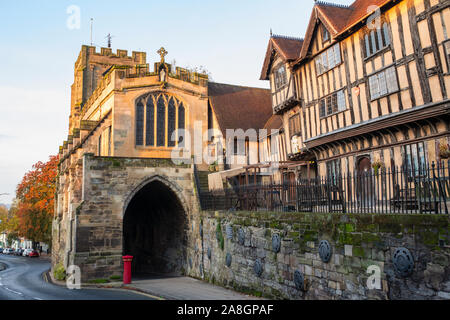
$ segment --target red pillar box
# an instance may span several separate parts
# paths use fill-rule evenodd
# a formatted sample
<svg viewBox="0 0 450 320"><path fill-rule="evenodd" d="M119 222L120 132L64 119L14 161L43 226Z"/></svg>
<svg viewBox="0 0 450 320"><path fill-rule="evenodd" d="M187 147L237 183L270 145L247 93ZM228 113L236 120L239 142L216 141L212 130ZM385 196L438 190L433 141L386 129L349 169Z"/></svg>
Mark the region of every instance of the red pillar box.
<svg viewBox="0 0 450 320"><path fill-rule="evenodd" d="M123 284L130 284L131 282L131 263L133 259L133 256L123 256L124 267L123 280Z"/></svg>

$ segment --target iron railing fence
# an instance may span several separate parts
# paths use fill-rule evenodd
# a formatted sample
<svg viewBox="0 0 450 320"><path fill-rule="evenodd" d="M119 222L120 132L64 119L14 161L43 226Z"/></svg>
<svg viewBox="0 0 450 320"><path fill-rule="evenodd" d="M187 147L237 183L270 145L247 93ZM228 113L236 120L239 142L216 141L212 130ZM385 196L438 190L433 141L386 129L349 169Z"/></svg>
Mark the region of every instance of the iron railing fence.
<svg viewBox="0 0 450 320"><path fill-rule="evenodd" d="M450 161L444 161L437 163L433 163L429 166L411 166L372 169L365 172L360 172L310 179L302 179L276 184L254 184L234 187L219 191L201 192L200 199L203 210L234 210L257 211L331 212L354 213L377 213L381 214L398 213L410 214L421 213L448 214L450 205Z"/></svg>

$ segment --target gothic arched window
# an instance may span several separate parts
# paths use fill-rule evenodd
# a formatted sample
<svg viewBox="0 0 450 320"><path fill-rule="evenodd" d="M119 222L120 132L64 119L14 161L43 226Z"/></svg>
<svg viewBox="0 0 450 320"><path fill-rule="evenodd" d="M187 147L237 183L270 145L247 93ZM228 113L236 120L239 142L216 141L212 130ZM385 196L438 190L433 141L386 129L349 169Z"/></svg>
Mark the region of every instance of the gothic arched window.
<svg viewBox="0 0 450 320"><path fill-rule="evenodd" d="M172 140L172 133L175 131L176 127L175 128L176 120L176 110L174 98L173 97L169 99L168 110L168 146L170 147L174 147L175 145L175 140Z"/></svg>
<svg viewBox="0 0 450 320"><path fill-rule="evenodd" d="M172 134L178 129L185 129L185 108L182 102L175 97L164 93L152 93L138 99L136 105L136 146L165 147L175 147L178 143L172 140Z"/></svg>
<svg viewBox="0 0 450 320"><path fill-rule="evenodd" d="M149 97L147 100L146 121L146 146L153 146L155 145L154 138L154 118L155 120L154 113L154 102L152 97Z"/></svg>
<svg viewBox="0 0 450 320"><path fill-rule="evenodd" d="M144 128L144 106L142 102L138 102L137 106L136 107L136 145L143 145L144 143L144 134L143 136Z"/></svg>
<svg viewBox="0 0 450 320"><path fill-rule="evenodd" d="M166 129L165 124L166 111L166 107L164 99L162 96L160 96L157 103L157 146L165 146Z"/></svg>
<svg viewBox="0 0 450 320"><path fill-rule="evenodd" d="M182 102L179 106L178 111L178 130L185 129L185 109L183 105L183 103ZM182 140L180 136L178 143L181 143L184 148L184 141L180 141Z"/></svg>

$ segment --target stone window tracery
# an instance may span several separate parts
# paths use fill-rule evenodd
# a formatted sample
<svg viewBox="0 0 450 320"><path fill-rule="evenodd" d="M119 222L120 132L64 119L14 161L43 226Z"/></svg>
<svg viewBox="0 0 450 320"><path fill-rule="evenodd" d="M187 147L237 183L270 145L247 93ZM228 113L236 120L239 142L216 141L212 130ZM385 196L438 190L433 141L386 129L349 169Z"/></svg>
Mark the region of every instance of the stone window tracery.
<svg viewBox="0 0 450 320"><path fill-rule="evenodd" d="M185 105L178 99L171 95L163 93L152 93L138 99L136 105L136 120L135 118L136 133L135 140L136 146L163 147L176 147L178 141L172 141L172 134L178 130L185 129Z"/></svg>

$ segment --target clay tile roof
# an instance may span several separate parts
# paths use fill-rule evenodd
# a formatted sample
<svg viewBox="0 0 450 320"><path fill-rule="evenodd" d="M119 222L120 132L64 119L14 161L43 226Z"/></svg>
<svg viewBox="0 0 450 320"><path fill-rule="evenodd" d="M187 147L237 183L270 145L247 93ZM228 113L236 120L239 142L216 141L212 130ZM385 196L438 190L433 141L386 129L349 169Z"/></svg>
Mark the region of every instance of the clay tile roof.
<svg viewBox="0 0 450 320"><path fill-rule="evenodd" d="M275 48L279 50L280 54L282 55L285 60L293 60L297 58L298 58L302 46L303 40L303 39L287 37L276 35L272 35L271 39L274 44Z"/></svg>
<svg viewBox="0 0 450 320"><path fill-rule="evenodd" d="M349 28L362 19L372 13L373 12L367 13L369 7L372 6L382 7L384 5L392 1L393 0L357 0L349 7L352 9L352 13L348 19L345 28L344 28L338 32L340 32L344 31Z"/></svg>
<svg viewBox="0 0 450 320"><path fill-rule="evenodd" d="M279 115L272 115L266 123L264 127L264 129L270 130L275 129L273 130L279 129L283 126L282 117Z"/></svg>
<svg viewBox="0 0 450 320"><path fill-rule="evenodd" d="M278 35L274 35L270 38L262 70L260 80L268 80L268 73L273 57L273 51L275 50L280 56L284 61L293 61L299 58L303 43L303 39L297 38Z"/></svg>
<svg viewBox="0 0 450 320"><path fill-rule="evenodd" d="M266 137L271 135L272 134L271 130L278 130L282 128L283 127L282 116L278 115L272 115L268 120L265 125L263 129L266 129L267 131L267 135L263 136L260 136L260 139L266 138Z"/></svg>
<svg viewBox="0 0 450 320"><path fill-rule="evenodd" d="M316 25L317 19L319 19L327 28L330 33L335 37L347 30L366 17L373 13L367 9L372 6L381 7L394 0L356 0L349 6L342 5L320 1L317 2L313 9L305 37L305 42L301 51L300 58L295 62L298 62L306 57Z"/></svg>
<svg viewBox="0 0 450 320"><path fill-rule="evenodd" d="M209 82L208 87L210 104L215 114L221 130L224 136L226 135L226 129L242 129L245 131L252 128L256 130L263 129L267 121L273 115L270 90L259 88L246 87Z"/></svg>
<svg viewBox="0 0 450 320"><path fill-rule="evenodd" d="M368 8L372 6L379 7L392 0L356 0L349 6L342 5L336 4L320 1L317 2L316 6L324 16L324 17L337 33L340 33L359 21L366 16L371 12L368 13Z"/></svg>
<svg viewBox="0 0 450 320"><path fill-rule="evenodd" d="M346 6L333 4L322 2L318 2L317 5L318 10L322 13L323 17L326 21L327 27L332 27L328 30L333 35L341 31L346 25L349 18L352 14L354 12L353 8Z"/></svg>

